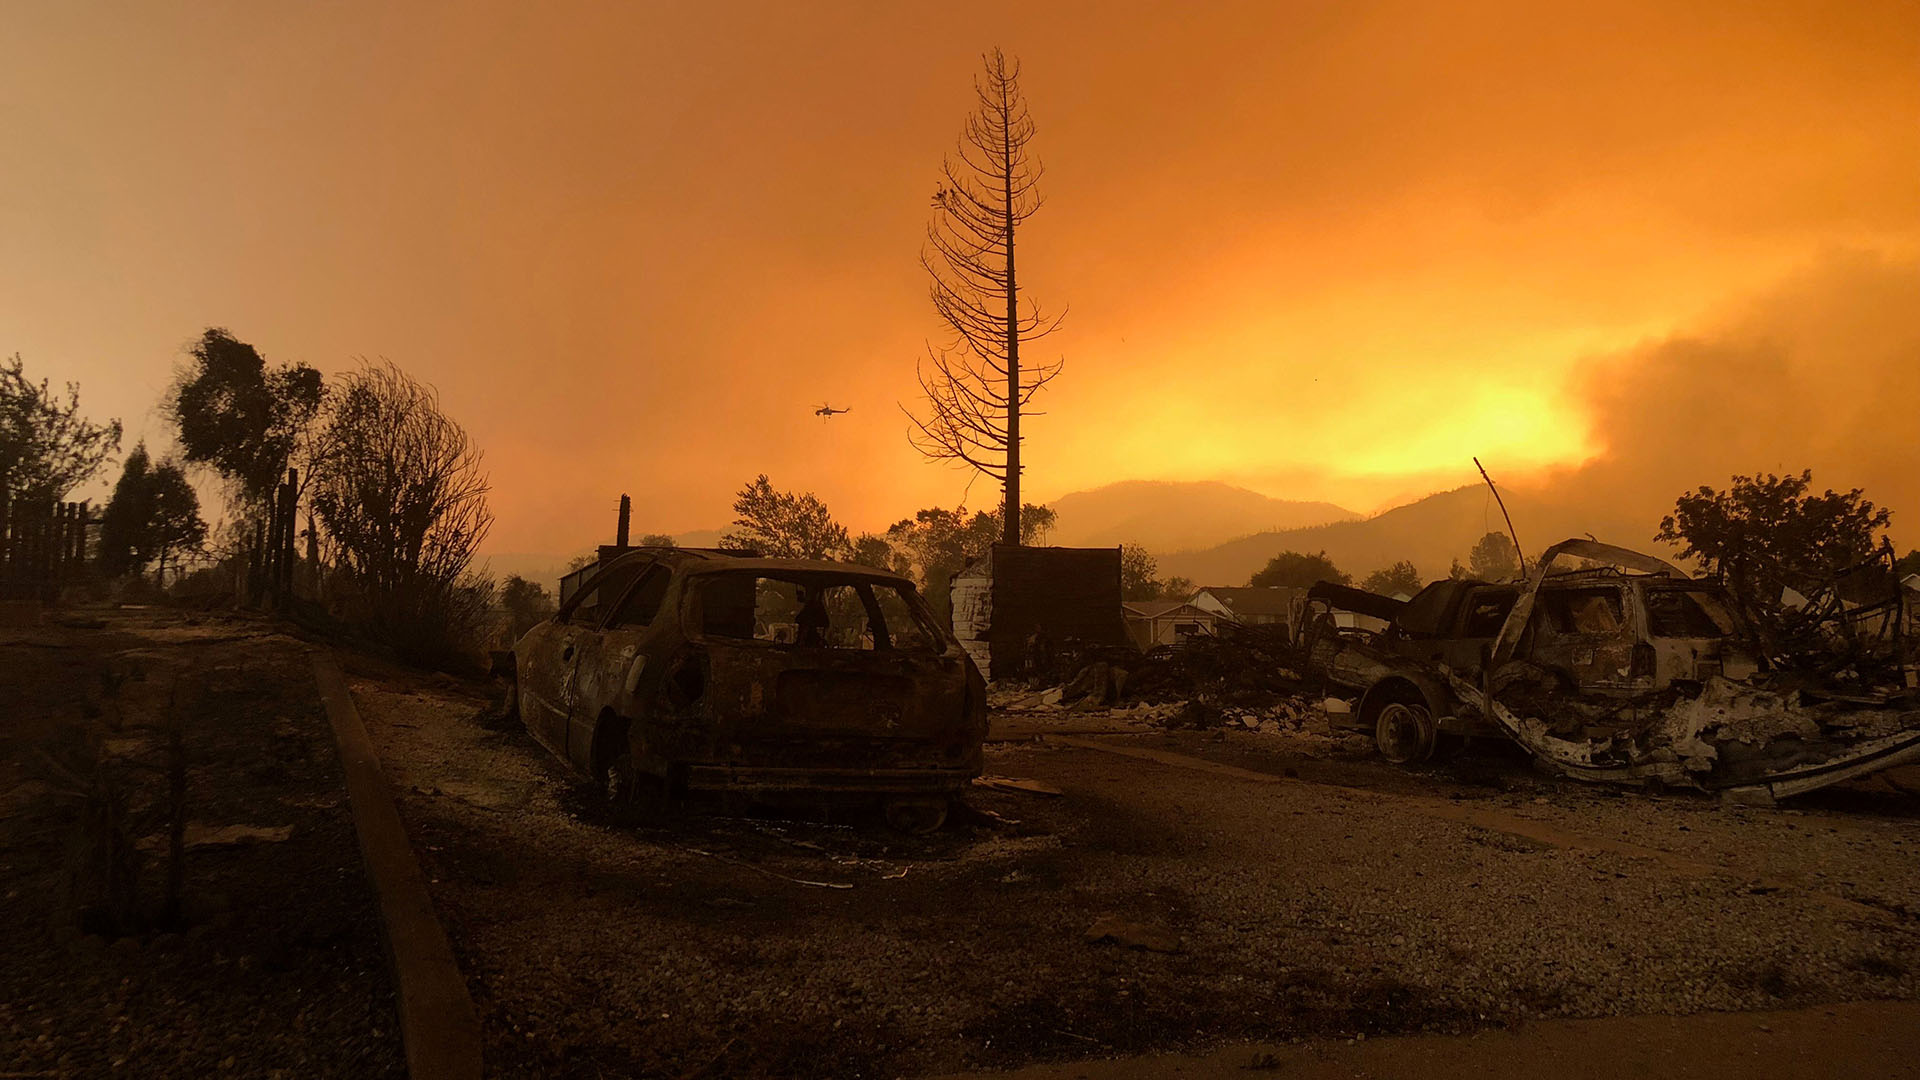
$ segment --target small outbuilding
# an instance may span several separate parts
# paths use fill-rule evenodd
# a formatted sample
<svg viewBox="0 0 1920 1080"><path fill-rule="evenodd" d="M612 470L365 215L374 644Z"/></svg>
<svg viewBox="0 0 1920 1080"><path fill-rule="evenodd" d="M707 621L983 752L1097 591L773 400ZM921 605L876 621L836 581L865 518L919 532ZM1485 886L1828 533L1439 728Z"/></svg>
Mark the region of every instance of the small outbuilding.
<svg viewBox="0 0 1920 1080"><path fill-rule="evenodd" d="M1019 676L1033 640L1043 651L1055 651L1073 645L1127 646L1132 643L1121 605L1121 549L994 545L990 552L955 574L951 582L952 629L987 679Z"/></svg>

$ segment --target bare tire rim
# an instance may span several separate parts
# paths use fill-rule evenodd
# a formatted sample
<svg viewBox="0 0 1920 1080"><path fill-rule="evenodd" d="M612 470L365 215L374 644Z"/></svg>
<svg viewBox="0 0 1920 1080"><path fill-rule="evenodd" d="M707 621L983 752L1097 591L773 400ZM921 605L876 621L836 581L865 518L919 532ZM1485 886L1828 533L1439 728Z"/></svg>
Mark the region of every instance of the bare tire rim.
<svg viewBox="0 0 1920 1080"><path fill-rule="evenodd" d="M1434 729L1429 712L1421 706L1392 702L1383 707L1376 723L1376 742L1383 757L1397 765L1424 760L1432 751L1434 740Z"/></svg>
<svg viewBox="0 0 1920 1080"><path fill-rule="evenodd" d="M607 765L602 777L602 793L607 805L618 808L626 807L634 803L635 787L634 765L630 756L623 754Z"/></svg>

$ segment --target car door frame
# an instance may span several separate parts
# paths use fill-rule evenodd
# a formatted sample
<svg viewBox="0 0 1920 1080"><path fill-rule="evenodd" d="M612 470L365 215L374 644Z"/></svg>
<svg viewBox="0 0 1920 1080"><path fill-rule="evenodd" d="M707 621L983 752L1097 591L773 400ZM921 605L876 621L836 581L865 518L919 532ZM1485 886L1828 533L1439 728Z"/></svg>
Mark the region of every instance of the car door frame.
<svg viewBox="0 0 1920 1080"><path fill-rule="evenodd" d="M591 775L593 744L601 714L626 696L626 681L632 662L642 655L644 641L667 611L673 592L673 567L656 559L638 568L613 603L606 605L595 621L592 634L579 641L574 660L574 686L562 735L562 754L582 772ZM660 604L646 626L623 630L612 625L636 592L657 574L666 578ZM609 654L618 656L620 661L611 668L597 671Z"/></svg>
<svg viewBox="0 0 1920 1080"><path fill-rule="evenodd" d="M521 705L523 722L534 739L564 761L573 761L568 752L570 720L579 693L578 676L581 644L599 632L599 626L618 605L601 606L597 592L613 571L633 572L635 582L659 561L647 558L638 566L621 558L603 564L599 572L588 578L546 623L529 634L540 634L532 664L517 666L516 676L524 685L530 673L545 673L545 677L532 679L533 700L545 707L536 710L538 722L529 722L524 694ZM592 619L577 620L575 616L588 597L593 597L598 610ZM546 653L547 664L540 663L538 653ZM620 598L623 602L627 591L623 588Z"/></svg>

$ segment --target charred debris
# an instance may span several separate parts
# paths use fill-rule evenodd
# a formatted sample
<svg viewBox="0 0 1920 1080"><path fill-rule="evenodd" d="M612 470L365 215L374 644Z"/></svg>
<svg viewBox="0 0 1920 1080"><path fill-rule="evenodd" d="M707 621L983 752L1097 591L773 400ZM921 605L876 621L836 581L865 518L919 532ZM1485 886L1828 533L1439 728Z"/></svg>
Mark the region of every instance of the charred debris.
<svg viewBox="0 0 1920 1080"><path fill-rule="evenodd" d="M1549 770L1584 781L1717 792L1734 801L1765 803L1920 759L1920 698L1911 649L1912 616L1889 549L1777 604L1757 602L1652 555L1575 538L1550 547L1519 581L1439 580L1406 600L1324 582L1291 597L1285 619L1245 624L1229 620L1145 651L1129 643L1118 600L1117 550L1000 547L956 577L953 628L937 625L907 578L842 564L781 565L737 551L612 548L562 585L562 611L504 658L522 720L559 756L623 801L698 787L848 791L931 806L979 775L988 703L1012 712L1115 710L1166 728L1238 725L1370 740L1390 763L1419 764L1448 741L1510 739ZM746 590L727 604L714 588L737 578Z"/></svg>
<svg viewBox="0 0 1920 1080"><path fill-rule="evenodd" d="M1310 590L1288 625L1246 626L1222 622L1217 632L1148 651L1064 646L1045 669L1028 671L1030 685L1051 686L1021 703L1068 708L1113 705L1144 711L1163 726L1210 726L1240 718L1369 736L1390 762L1418 764L1445 741L1480 737L1510 739L1555 773L1586 781L1718 792L1730 800L1762 804L1920 759L1920 698L1911 648L1912 616L1888 550L1830 577L1809 595L1789 595L1783 615L1646 553L1575 538L1550 547L1521 581L1436 581L1408 601L1323 582Z"/></svg>

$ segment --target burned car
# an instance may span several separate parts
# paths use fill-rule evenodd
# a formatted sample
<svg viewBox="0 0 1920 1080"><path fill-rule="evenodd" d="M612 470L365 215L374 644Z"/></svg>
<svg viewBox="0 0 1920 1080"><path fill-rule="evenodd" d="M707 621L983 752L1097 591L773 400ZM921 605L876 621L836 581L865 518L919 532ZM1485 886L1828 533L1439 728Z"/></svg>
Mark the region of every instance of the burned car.
<svg viewBox="0 0 1920 1080"><path fill-rule="evenodd" d="M612 807L629 812L699 790L772 797L799 795L880 799L895 826L917 832L939 827L953 795L980 773L987 722L985 684L952 634L940 627L910 581L878 569L827 562L750 558L710 550L638 549L613 557L584 579L552 618L530 629L516 644L513 660L515 702L526 730L578 774L593 781Z"/></svg>
<svg viewBox="0 0 1920 1080"><path fill-rule="evenodd" d="M1588 540L1568 540L1549 549L1525 582L1441 581L1405 602L1323 582L1310 590L1298 650L1298 665L1341 692L1359 695L1346 726L1372 734L1385 758L1400 763L1423 760L1443 735L1510 737L1545 765L1574 778L1725 790L1744 800L1766 802L1920 758L1920 696L1911 688L1898 602L1847 609L1874 613L1885 679L1871 688L1841 674L1865 667L1860 617L1844 623L1848 660L1818 668L1784 663L1716 582L1694 579L1659 558ZM1330 616L1338 609L1378 620L1379 630L1336 629ZM1555 570L1562 557L1583 560L1579 569Z"/></svg>

